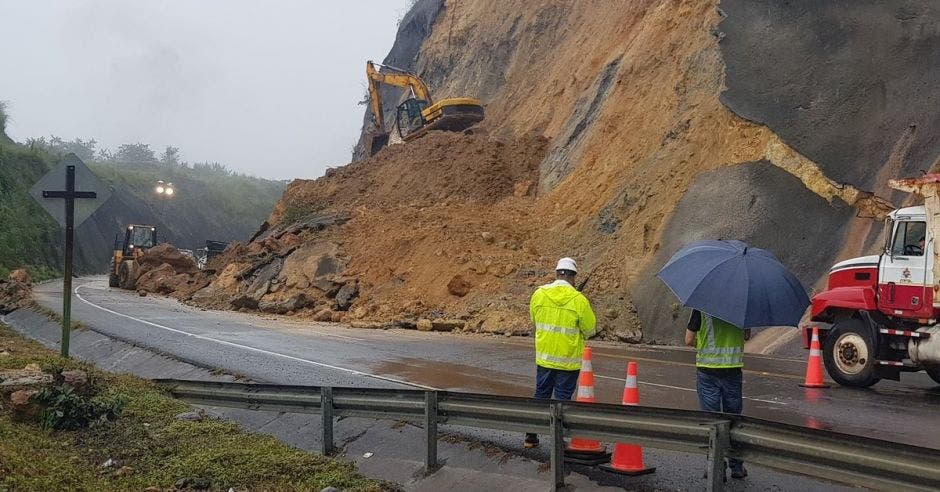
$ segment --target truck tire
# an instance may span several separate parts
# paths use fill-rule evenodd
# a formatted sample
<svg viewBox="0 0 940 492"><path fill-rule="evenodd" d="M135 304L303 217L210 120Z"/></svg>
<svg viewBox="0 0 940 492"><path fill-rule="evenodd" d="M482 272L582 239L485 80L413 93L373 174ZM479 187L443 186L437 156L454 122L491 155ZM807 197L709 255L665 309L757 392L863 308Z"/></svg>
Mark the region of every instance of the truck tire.
<svg viewBox="0 0 940 492"><path fill-rule="evenodd" d="M117 274L116 274L112 271L109 275L109 287L119 287L119 278Z"/></svg>
<svg viewBox="0 0 940 492"><path fill-rule="evenodd" d="M131 260L132 261L126 261L122 263L119 269L119 281L121 289L134 290L136 286L136 266L135 262Z"/></svg>
<svg viewBox="0 0 940 492"><path fill-rule="evenodd" d="M823 359L828 373L839 385L865 388L877 383L880 379L874 376L876 361L875 346L873 342L871 332L866 325L865 321L853 318L837 321L828 334L823 349Z"/></svg>
<svg viewBox="0 0 940 492"><path fill-rule="evenodd" d="M924 366L926 372L932 380L938 384L940 384L940 365L933 364L929 365Z"/></svg>

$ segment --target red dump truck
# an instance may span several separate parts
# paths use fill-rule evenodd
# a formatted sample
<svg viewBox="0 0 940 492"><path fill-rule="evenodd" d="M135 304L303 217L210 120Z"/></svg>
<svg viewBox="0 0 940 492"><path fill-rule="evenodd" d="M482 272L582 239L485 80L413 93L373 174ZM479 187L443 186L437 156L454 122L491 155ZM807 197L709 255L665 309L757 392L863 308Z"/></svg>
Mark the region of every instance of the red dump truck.
<svg viewBox="0 0 940 492"><path fill-rule="evenodd" d="M929 174L919 178L891 180L891 188L918 194L924 198L925 205L897 209L889 214L886 223L886 241L879 254L850 259L836 264L830 270L827 289L812 297L811 318L814 323L803 327L803 342L807 349L811 326L819 326L823 351L823 360L830 377L843 386L869 387L882 379L899 380L902 372L926 371L933 380L940 383L940 327L937 323L940 312L940 265L934 243L940 231L940 174Z"/></svg>

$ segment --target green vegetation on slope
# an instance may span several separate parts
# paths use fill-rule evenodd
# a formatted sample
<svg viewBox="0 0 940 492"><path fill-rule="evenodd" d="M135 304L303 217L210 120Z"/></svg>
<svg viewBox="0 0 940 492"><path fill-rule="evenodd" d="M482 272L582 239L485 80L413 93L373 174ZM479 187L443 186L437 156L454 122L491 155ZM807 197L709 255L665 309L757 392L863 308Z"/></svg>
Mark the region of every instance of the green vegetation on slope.
<svg viewBox="0 0 940 492"><path fill-rule="evenodd" d="M106 387L106 396L126 402L117 420L78 430L49 432L34 424L15 422L0 408L0 490L142 490L148 487L171 488L181 479L209 481L212 490L319 490L330 485L345 490L388 490L391 486L363 478L355 473L353 465L294 449L269 436L245 432L233 423L218 420L178 421L175 416L187 410L186 405L170 398L145 380L98 371L86 364L59 358L52 351L19 336L7 327L0 325L0 351L10 354L0 357L0 369L20 369L32 362L45 369L56 368L83 369ZM100 467L110 458L120 464L111 468Z"/></svg>
<svg viewBox="0 0 940 492"><path fill-rule="evenodd" d="M44 151L26 149L0 142L0 275L4 279L12 268L27 267L34 279L43 279L54 275L60 268L60 254L57 246L60 241L59 225L28 195L28 189L50 169L51 159Z"/></svg>
<svg viewBox="0 0 940 492"><path fill-rule="evenodd" d="M116 187L122 188L139 197L149 200L153 193L154 186L158 180L174 183L177 196L161 204L165 209L161 213L169 217L186 214L196 209L208 219L214 222L223 224L235 222L254 231L267 218L285 186L283 182L266 180L234 173L219 164L196 164L190 167L179 164L168 164L159 162L90 161L88 166L100 177Z"/></svg>
<svg viewBox="0 0 940 492"><path fill-rule="evenodd" d="M223 241L246 240L265 220L286 186L285 182L262 179L236 173L217 163L189 164L181 161L178 148L169 147L158 157L145 143L123 144L116 150L98 149L95 139L66 141L57 137L29 139L25 145L16 144L1 131L9 117L0 101L0 276L5 276L14 268L27 267L35 280L54 276L61 270L63 234L57 224L28 195L28 189L63 156L70 152L75 153L101 178L114 187L112 199L83 226L76 230L76 269L79 273L102 272L106 267L115 236L126 223L156 224L159 228L158 239L189 249L201 248L207 239ZM172 199L160 199L153 191L158 180L173 182L177 193Z"/></svg>

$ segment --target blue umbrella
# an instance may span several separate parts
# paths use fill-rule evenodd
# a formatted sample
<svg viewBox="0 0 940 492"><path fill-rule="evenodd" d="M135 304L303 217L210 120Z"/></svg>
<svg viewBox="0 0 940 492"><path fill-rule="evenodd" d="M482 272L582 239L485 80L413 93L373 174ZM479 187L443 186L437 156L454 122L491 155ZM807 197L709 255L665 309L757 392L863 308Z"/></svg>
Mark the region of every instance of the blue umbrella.
<svg viewBox="0 0 940 492"><path fill-rule="evenodd" d="M810 301L801 283L768 251L747 246L744 242L731 240L727 241L705 240L688 245L675 254L657 275L673 292L685 307L693 308L728 322L740 328L771 326L797 326Z"/></svg>

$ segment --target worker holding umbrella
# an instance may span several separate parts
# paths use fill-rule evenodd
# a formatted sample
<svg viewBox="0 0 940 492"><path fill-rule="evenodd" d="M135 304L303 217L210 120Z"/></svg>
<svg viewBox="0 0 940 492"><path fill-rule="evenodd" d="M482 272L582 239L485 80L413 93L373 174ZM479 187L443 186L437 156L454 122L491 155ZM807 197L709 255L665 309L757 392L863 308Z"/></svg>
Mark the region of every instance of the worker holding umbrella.
<svg viewBox="0 0 940 492"><path fill-rule="evenodd" d="M743 406L744 329L771 326L796 326L810 302L801 283L770 252L749 246L739 241L717 241L707 240L690 244L676 253L657 275L673 292L685 306L694 309L685 333L685 343L696 348L697 387L700 409L708 411L740 414ZM741 460L729 458L728 463L733 478L744 478L748 474Z"/></svg>

